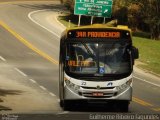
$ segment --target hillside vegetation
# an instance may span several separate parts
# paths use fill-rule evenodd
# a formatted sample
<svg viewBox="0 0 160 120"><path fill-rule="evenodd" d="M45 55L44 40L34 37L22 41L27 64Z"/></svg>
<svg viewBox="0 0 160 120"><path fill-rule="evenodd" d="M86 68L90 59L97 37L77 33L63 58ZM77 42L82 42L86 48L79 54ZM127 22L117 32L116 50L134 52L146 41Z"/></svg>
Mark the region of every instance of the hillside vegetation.
<svg viewBox="0 0 160 120"><path fill-rule="evenodd" d="M134 35L149 38L156 40L160 40L160 13L159 15L160 7L160 0L113 0L112 15L113 16L109 19L107 19L107 21L116 20L117 22L117 24L128 25L134 31ZM61 3L65 5L71 12L73 15L75 0L61 0ZM93 20L96 22L100 22L103 20L101 19L97 20ZM84 19L86 20L90 20L90 17Z"/></svg>

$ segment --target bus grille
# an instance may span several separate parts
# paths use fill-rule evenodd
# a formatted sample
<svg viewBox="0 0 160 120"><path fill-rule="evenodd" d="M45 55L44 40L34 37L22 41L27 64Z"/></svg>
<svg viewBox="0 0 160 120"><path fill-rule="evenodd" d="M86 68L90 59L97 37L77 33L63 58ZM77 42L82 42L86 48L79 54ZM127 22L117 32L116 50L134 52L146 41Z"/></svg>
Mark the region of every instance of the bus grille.
<svg viewBox="0 0 160 120"><path fill-rule="evenodd" d="M86 89L98 89L96 87L87 87L81 86L81 88ZM114 89L116 87L100 87L99 89Z"/></svg>
<svg viewBox="0 0 160 120"><path fill-rule="evenodd" d="M115 87L91 87L81 86L78 92L79 95L84 97L95 98L108 98L116 96L118 93L118 92Z"/></svg>
<svg viewBox="0 0 160 120"><path fill-rule="evenodd" d="M103 94L103 96L93 96L93 92L79 92L79 95L86 97L95 98L109 98L117 95L117 92L113 93L108 93L102 92Z"/></svg>

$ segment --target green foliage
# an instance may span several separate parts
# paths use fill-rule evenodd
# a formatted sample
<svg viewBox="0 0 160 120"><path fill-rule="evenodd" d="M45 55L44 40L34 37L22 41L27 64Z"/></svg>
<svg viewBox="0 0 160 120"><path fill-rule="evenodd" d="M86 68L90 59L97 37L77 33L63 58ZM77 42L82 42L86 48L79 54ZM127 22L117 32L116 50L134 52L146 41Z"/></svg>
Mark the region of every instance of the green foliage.
<svg viewBox="0 0 160 120"><path fill-rule="evenodd" d="M110 20L117 19L117 23L120 24L127 25L135 31L139 31L139 29L142 31L148 32L150 32L150 36L153 39L160 40L160 13L159 15L160 7L160 0L113 0L112 17L113 18L107 20ZM73 15L75 0L63 0L63 4L72 12ZM97 22L97 18L95 18L94 22ZM88 18L84 20L90 19L90 17L85 17ZM149 30L147 29L145 28L149 28ZM143 33L141 33L143 37ZM135 33L138 34L140 34L139 33ZM98 21L100 21L99 19Z"/></svg>
<svg viewBox="0 0 160 120"><path fill-rule="evenodd" d="M132 35L137 37L150 38L151 38L151 37L150 33L145 32L141 31L135 31L137 32L133 32Z"/></svg>
<svg viewBox="0 0 160 120"><path fill-rule="evenodd" d="M72 14L74 10L74 6L75 0L61 0L64 2L61 2L65 5L63 6L66 6L67 9L71 11Z"/></svg>
<svg viewBox="0 0 160 120"><path fill-rule="evenodd" d="M119 21L123 21L124 23L128 22L127 23L134 31L138 31L138 29L140 29L145 30L146 26L147 25L149 29L150 34L152 39L160 40L160 13L159 15L160 7L160 0L114 0L113 11L113 16ZM126 20L126 17L123 17L125 13L125 16L126 14L128 20ZM126 12L123 11L121 10L125 8L126 8ZM145 34L141 33L139 33L143 36ZM142 26L145 26L145 28L142 28ZM118 12L119 16L115 14L117 14ZM138 32L137 34L139 34Z"/></svg>

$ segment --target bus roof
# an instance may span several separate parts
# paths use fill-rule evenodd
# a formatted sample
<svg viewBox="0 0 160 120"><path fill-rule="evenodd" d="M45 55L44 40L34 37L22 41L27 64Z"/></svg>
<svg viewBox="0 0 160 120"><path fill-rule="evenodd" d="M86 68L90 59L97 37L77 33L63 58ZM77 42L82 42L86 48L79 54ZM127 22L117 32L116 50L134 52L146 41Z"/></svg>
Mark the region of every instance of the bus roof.
<svg viewBox="0 0 160 120"><path fill-rule="evenodd" d="M132 32L130 31L132 30L127 27L129 26L119 25L116 27L110 27L106 25L102 24L94 24L92 25L82 26L78 27L68 28L66 29L67 33L69 30L76 30L81 29L85 29L89 28L87 29L92 28L101 28L99 29L104 28L112 29L116 29L119 30L117 29L122 30L126 30L130 32Z"/></svg>
<svg viewBox="0 0 160 120"><path fill-rule="evenodd" d="M127 27L129 26L119 25L116 27L110 27L106 25L102 24L92 24L94 25L80 26L81 27L66 28L67 29L63 31L61 35L61 39L65 39L64 40L69 37L72 38L73 37L74 38L76 34L74 33L70 36L68 36L70 31L73 31L71 32L76 31L83 30L81 31L85 30L83 31L88 30L94 31L94 29L99 30L97 29L102 30L102 28L104 32L106 28L106 31L111 31L109 30L114 31L112 33L115 31L113 30L117 31L120 30L129 32L132 37L131 31L132 30ZM87 36L84 36L80 38L85 38L86 37L87 39ZM101 38L104 37L103 35ZM109 36L108 37L109 39Z"/></svg>

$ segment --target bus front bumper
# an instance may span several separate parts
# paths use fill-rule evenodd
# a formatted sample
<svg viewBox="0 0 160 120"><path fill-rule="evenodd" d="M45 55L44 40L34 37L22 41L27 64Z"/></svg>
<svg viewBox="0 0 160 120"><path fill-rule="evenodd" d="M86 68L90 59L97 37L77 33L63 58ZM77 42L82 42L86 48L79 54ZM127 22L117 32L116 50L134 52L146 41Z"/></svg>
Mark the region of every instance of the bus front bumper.
<svg viewBox="0 0 160 120"><path fill-rule="evenodd" d="M132 99L132 87L130 86L122 90L118 91L114 89L106 90L99 90L95 89L91 90L83 90L83 92L79 91L80 92L75 92L66 86L64 88L64 100L89 100L93 99L100 100L124 100L131 101ZM95 92L100 93L105 93L105 95L103 96L92 96L92 93L97 93Z"/></svg>

